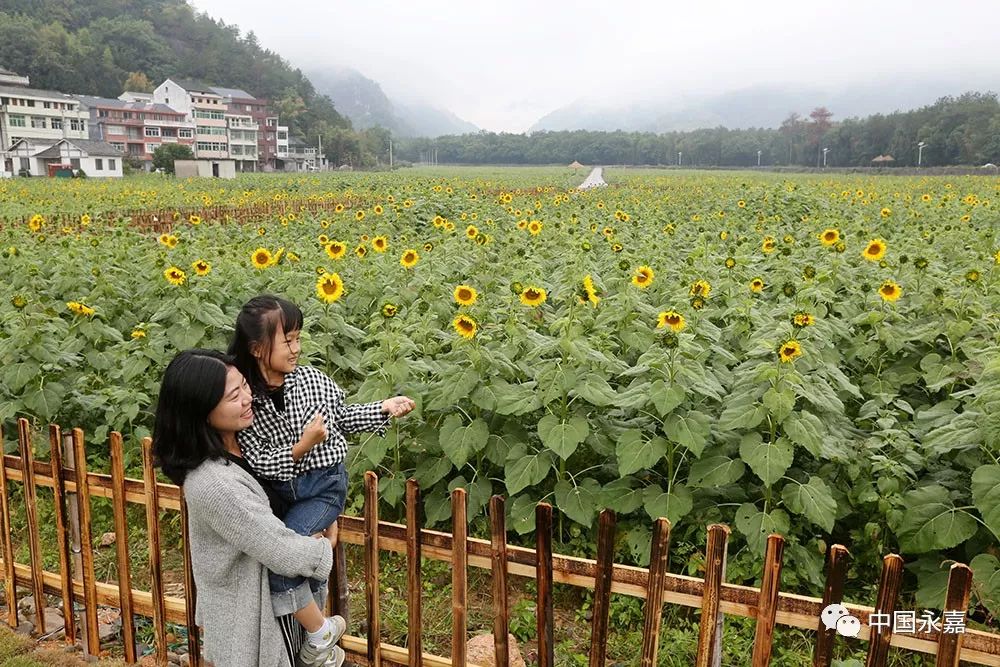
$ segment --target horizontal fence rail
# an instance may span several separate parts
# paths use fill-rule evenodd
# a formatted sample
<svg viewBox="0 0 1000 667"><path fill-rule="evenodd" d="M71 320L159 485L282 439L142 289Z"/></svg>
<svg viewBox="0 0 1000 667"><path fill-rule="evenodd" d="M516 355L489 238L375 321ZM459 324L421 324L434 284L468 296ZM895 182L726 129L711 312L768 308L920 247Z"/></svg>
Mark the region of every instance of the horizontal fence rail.
<svg viewBox="0 0 1000 667"><path fill-rule="evenodd" d="M700 609L697 665L720 665L724 615L756 619L751 665L768 665L776 625L816 631L813 665L831 665L836 634L821 623L821 611L830 603L842 603L862 624L858 638L869 643L866 667L886 665L890 646L937 656L935 665L957 667L960 661L1000 667L1000 634L970 629L962 633L918 630L907 634L869 628L870 616L895 610L904 562L896 553L885 556L875 607L842 602L849 552L841 544L830 548L824 597L814 598L780 591L784 539L777 534L768 536L760 589L725 582L729 527L718 523L708 527L704 579L668 572L671 525L665 518L654 521L649 569L613 563L615 514L605 509L598 520L597 560L552 553L552 506L541 502L536 509L536 549L507 544L504 497L495 496L489 501L490 540L467 537L465 489L452 491L452 533L422 528L419 485L413 480L406 481L406 526L378 518L378 477L367 471L364 481L364 516L341 516L327 611L347 614L345 543L362 547L368 637L345 636L343 646L353 660L370 665L392 664L435 667L466 665L468 567L490 570L492 579L494 651L497 665L509 665L508 576L515 575L536 580L539 666L554 665L552 586L557 583L594 590L590 667L603 666L609 627L610 595L614 593L659 602L645 604L640 662L644 667L656 664L665 603ZM67 611L74 601L83 605L78 628L72 614L66 613L65 633L68 644L79 638L87 655L98 655L97 605L121 609L126 663L135 664L134 615L153 619L156 664L167 665L166 622L187 626L191 665L200 665L199 636L193 613L195 590L187 544L187 518L180 487L155 481L149 438L142 441L143 480L124 477L121 435L110 434L111 474L88 472L81 429L63 435L57 425L49 427L51 461L34 461L30 427L24 419L18 421L19 456L3 455L0 479L0 518L3 527L1 572L7 592L7 624L18 623L17 586L29 589L42 609L44 593L62 597ZM421 559L441 560L452 565L452 657L423 654L421 638ZM379 553L405 554L407 565L408 648L381 642L379 611ZM90 506L92 496L112 500L116 538L117 584L95 580L93 538L90 532ZM184 550L184 598L164 594L158 517L162 511L180 512ZM132 589L125 508L129 504L145 506L152 591ZM37 513L31 502L40 487L53 489L60 572L42 570ZM11 536L11 482L23 485L31 564L14 563ZM972 582L972 569L957 563L952 566L943 610L967 613Z"/></svg>

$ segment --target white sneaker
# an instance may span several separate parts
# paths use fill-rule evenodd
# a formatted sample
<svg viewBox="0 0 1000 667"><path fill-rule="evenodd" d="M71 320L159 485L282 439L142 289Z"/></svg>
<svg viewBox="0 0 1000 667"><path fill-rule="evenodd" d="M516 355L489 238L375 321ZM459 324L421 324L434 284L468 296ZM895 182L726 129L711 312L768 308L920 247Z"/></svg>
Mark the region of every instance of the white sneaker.
<svg viewBox="0 0 1000 667"><path fill-rule="evenodd" d="M340 615L329 617L331 629L321 637L321 644L317 646L308 639L305 640L298 654L298 663L300 667L340 667L345 658L344 651L336 645L346 630L346 622Z"/></svg>

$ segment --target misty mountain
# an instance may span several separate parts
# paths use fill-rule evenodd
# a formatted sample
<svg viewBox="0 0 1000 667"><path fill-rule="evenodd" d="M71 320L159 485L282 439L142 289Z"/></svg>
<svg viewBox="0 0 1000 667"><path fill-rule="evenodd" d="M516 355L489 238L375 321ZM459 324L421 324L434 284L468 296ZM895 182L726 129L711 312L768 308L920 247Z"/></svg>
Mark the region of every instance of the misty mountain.
<svg viewBox="0 0 1000 667"><path fill-rule="evenodd" d="M815 107L825 106L834 113L834 120L919 108L947 95L958 95L970 89L1000 90L1000 73L985 73L974 76L963 76L960 81L943 77L900 77L837 88L794 85L760 85L714 95L639 100L627 106L611 106L579 101L549 113L534 124L529 131L587 130L669 132L722 126L730 129L751 128L776 128L793 111L805 116Z"/></svg>
<svg viewBox="0 0 1000 667"><path fill-rule="evenodd" d="M350 119L356 129L365 129L377 125L390 130L394 135L402 137L435 137L448 134L460 134L476 132L480 129L446 110L422 104L405 104L391 101L377 82L350 68L326 68L322 70L309 72L308 76L319 93L327 95L332 99L337 110Z"/></svg>

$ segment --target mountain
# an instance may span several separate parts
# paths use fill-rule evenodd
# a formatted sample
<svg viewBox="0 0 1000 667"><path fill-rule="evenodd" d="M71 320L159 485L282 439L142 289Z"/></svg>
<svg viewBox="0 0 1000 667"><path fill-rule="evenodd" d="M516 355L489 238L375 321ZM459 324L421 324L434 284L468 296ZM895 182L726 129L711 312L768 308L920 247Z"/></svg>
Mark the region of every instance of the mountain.
<svg viewBox="0 0 1000 667"><path fill-rule="evenodd" d="M420 103L405 104L391 101L377 82L350 68L331 67L309 72L309 77L319 92L331 97L338 111L350 118L355 128L363 129L378 125L390 130L394 135L402 137L432 137L479 132L479 128L448 111Z"/></svg>
<svg viewBox="0 0 1000 667"><path fill-rule="evenodd" d="M970 89L1000 90L1000 72L985 71L956 77L936 76L905 76L870 81L849 86L823 88L819 86L785 85L759 85L713 95L663 97L635 101L628 105L611 106L582 100L553 111L537 121L528 131L584 130L666 132L723 126L732 129L777 127L793 111L806 115L817 106L825 106L834 113L837 120L921 107L947 95L957 95Z"/></svg>

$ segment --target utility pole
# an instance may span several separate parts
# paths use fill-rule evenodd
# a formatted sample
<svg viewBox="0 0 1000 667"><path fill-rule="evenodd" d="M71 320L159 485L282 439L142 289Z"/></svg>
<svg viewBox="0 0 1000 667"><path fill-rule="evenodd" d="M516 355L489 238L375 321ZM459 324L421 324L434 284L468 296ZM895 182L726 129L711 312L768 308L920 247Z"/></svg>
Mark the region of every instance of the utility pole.
<svg viewBox="0 0 1000 667"><path fill-rule="evenodd" d="M317 170L322 170L323 161L324 159L322 147L322 136L318 134L318 157L317 155L318 161Z"/></svg>
<svg viewBox="0 0 1000 667"><path fill-rule="evenodd" d="M393 140L389 139L389 167L391 171L393 167L393 154L392 141Z"/></svg>

